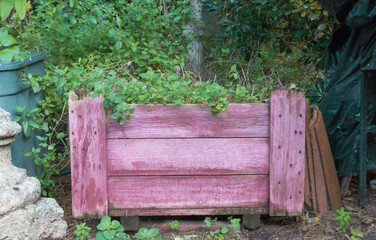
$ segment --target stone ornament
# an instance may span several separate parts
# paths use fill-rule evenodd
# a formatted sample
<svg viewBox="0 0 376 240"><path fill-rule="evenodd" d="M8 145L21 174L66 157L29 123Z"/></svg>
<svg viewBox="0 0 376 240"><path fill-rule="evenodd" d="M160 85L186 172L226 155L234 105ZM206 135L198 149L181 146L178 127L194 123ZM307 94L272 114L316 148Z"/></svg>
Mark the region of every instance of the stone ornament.
<svg viewBox="0 0 376 240"><path fill-rule="evenodd" d="M54 199L50 198L40 198L41 188L38 179L26 176L26 170L13 166L11 159L11 151L10 144L15 140L14 136L21 132L21 125L11 121L11 117L9 113L0 108L0 230L0 240L6 240L56 238L64 237L67 230L67 224L63 218L64 212Z"/></svg>

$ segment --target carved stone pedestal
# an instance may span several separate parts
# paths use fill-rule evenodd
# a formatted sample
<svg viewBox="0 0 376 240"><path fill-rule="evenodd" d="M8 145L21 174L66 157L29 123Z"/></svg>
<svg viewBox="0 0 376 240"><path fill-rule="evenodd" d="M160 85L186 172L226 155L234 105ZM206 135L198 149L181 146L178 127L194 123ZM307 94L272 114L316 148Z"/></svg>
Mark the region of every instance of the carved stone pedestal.
<svg viewBox="0 0 376 240"><path fill-rule="evenodd" d="M10 119L10 114L0 108L0 230L0 239L10 239L14 240L21 239L40 239L50 237L55 238L62 237L66 234L67 224L63 218L64 212L54 199L46 198L40 198L41 189L39 181L33 177L27 177L25 169L21 169L16 167L12 164L10 144L14 141L14 136L18 134L21 130L21 126Z"/></svg>

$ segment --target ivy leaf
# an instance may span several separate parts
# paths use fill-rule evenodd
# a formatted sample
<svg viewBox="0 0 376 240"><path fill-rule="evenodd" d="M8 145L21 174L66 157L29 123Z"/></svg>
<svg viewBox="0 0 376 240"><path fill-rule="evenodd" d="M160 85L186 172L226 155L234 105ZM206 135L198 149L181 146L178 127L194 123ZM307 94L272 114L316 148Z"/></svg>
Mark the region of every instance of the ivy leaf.
<svg viewBox="0 0 376 240"><path fill-rule="evenodd" d="M28 137L30 136L30 132L29 123L28 121L23 121L21 125L22 125L22 128L25 136Z"/></svg>
<svg viewBox="0 0 376 240"><path fill-rule="evenodd" d="M113 229L115 229L120 226L120 222L115 220L113 221L112 222L110 227Z"/></svg>
<svg viewBox="0 0 376 240"><path fill-rule="evenodd" d="M1 22L5 22L10 13L13 8L15 1L16 0L2 0L0 4L0 12Z"/></svg>
<svg viewBox="0 0 376 240"><path fill-rule="evenodd" d="M122 43L121 41L117 41L115 46L116 46L117 49L121 49L123 44Z"/></svg>
<svg viewBox="0 0 376 240"><path fill-rule="evenodd" d="M7 36L2 37L0 40L1 45L7 47L17 43L17 42L11 35L7 35Z"/></svg>
<svg viewBox="0 0 376 240"><path fill-rule="evenodd" d="M222 227L221 229L221 233L224 234L228 233L228 228L226 227Z"/></svg>
<svg viewBox="0 0 376 240"><path fill-rule="evenodd" d="M151 230L150 228L148 235L149 233L149 237L153 237L157 235L159 233L159 229L157 228L152 228Z"/></svg>
<svg viewBox="0 0 376 240"><path fill-rule="evenodd" d="M26 10L26 0L15 0L15 8L18 16L21 20L25 18Z"/></svg>
<svg viewBox="0 0 376 240"><path fill-rule="evenodd" d="M113 230L106 230L108 231L104 231L103 234L106 239L112 239L115 235L117 233Z"/></svg>

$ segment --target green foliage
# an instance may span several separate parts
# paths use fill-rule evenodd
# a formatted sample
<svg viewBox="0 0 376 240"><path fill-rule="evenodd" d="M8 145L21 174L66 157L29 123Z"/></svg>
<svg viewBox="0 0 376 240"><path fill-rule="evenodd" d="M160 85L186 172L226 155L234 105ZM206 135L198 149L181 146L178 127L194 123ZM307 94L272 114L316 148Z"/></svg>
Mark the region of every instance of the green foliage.
<svg viewBox="0 0 376 240"><path fill-rule="evenodd" d="M150 240L154 239L155 240L164 240L160 237L156 236L159 232L159 229L157 228L148 229L143 227L142 228L141 227L137 233L136 233L134 237L138 239Z"/></svg>
<svg viewBox="0 0 376 240"><path fill-rule="evenodd" d="M274 0L270 1L256 0L245 1L243 0L234 0L230 1L224 0L205 0L204 2L207 11L219 19L219 38L233 49L237 49L247 61L257 52L258 46L267 43L271 43L274 48L282 52L290 53L292 50L292 46L302 46L304 55L300 60L306 64L312 63L318 66L322 67L324 63L324 55L326 46L328 42L334 19L330 18L327 12L323 10L316 0L311 0Z"/></svg>
<svg viewBox="0 0 376 240"><path fill-rule="evenodd" d="M227 227L223 226L222 226L217 222L217 218L211 219L213 218L207 217L206 217L204 221L208 227L211 227L213 223L218 224L216 225L220 226L220 229L214 231L210 231L209 236L208 234L207 239L212 239L212 238L221 240L229 238L228 233L229 233L229 229ZM240 226L240 223L241 219L237 218L228 217L228 220L230 224L229 227L232 228L236 228ZM232 235L236 237L236 234L232 234Z"/></svg>
<svg viewBox="0 0 376 240"><path fill-rule="evenodd" d="M91 229L90 227L86 226L86 223L83 223L76 225L76 231L75 229L74 233L76 236L76 240L85 240L90 238L91 237L89 233L89 232Z"/></svg>
<svg viewBox="0 0 376 240"><path fill-rule="evenodd" d="M130 236L125 233L124 232L124 228L120 223L120 222L116 220L112 220L112 222L110 216L103 216L101 220L100 224L97 225L97 229L100 231L96 234L96 240L108 240L106 239L121 240L130 239Z"/></svg>
<svg viewBox="0 0 376 240"><path fill-rule="evenodd" d="M351 218L349 212L346 212L342 206L341 208L336 210L335 217L335 222L337 226L336 230L342 233L345 233L347 229L347 228L350 224Z"/></svg>
<svg viewBox="0 0 376 240"><path fill-rule="evenodd" d="M25 18L26 13L30 10L31 6L31 5L30 1L24 0L2 0L0 3L0 14L1 22L5 22L6 20L9 16L13 8L14 10L15 8L17 15L21 20Z"/></svg>
<svg viewBox="0 0 376 240"><path fill-rule="evenodd" d="M176 220L173 221L169 223L171 224L169 224L171 229L175 230L179 228L179 226L180 226L178 221Z"/></svg>
<svg viewBox="0 0 376 240"><path fill-rule="evenodd" d="M17 33L11 34L9 34L7 29L3 28L0 28L0 61L7 63L7 62L16 61L24 59L27 55L22 53L20 48L19 43L13 36L18 34Z"/></svg>

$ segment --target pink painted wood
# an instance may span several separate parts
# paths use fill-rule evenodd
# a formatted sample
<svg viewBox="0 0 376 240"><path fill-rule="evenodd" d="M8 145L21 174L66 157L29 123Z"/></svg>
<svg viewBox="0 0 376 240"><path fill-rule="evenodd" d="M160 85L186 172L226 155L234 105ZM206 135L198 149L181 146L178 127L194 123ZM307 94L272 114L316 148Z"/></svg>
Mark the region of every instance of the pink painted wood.
<svg viewBox="0 0 376 240"><path fill-rule="evenodd" d="M269 174L269 138L195 138L193 139L109 139L107 142L107 167L109 176L118 175L191 175L217 175L240 174Z"/></svg>
<svg viewBox="0 0 376 240"><path fill-rule="evenodd" d="M270 216L291 216L300 215L303 207L304 197L305 154L305 100L304 93L283 90L272 92L271 96L270 117L271 122L270 145Z"/></svg>
<svg viewBox="0 0 376 240"><path fill-rule="evenodd" d="M104 111L101 98L85 98L82 100L76 100L78 97L71 94L69 100L69 129L70 135L71 167L72 193L72 207L74 218L93 217L99 218L107 214L108 207L107 196L106 158L106 138L104 118Z"/></svg>
<svg viewBox="0 0 376 240"><path fill-rule="evenodd" d="M219 137L269 137L269 104L230 104L226 111L216 114L213 113L210 108L195 104L181 105L183 106L157 104L152 106L149 111L149 105L131 105L135 108L135 112L132 116L133 120L123 125L118 124L116 120L111 119L111 111L107 111L107 138L196 138Z"/></svg>
<svg viewBox="0 0 376 240"><path fill-rule="evenodd" d="M251 207L229 207L207 208L173 208L175 209L169 208L143 208L131 209L113 208L109 207L109 215L112 216L178 216L201 215L207 216L218 215L232 215L255 214L269 214L269 205L265 201L265 204L256 205Z"/></svg>
<svg viewBox="0 0 376 240"><path fill-rule="evenodd" d="M162 177L156 176L140 176L108 177L108 187L109 209L124 209L125 211L133 209L157 209L198 208L257 207L265 208L268 204L269 192L269 180L267 175L234 175L230 176L166 176Z"/></svg>

